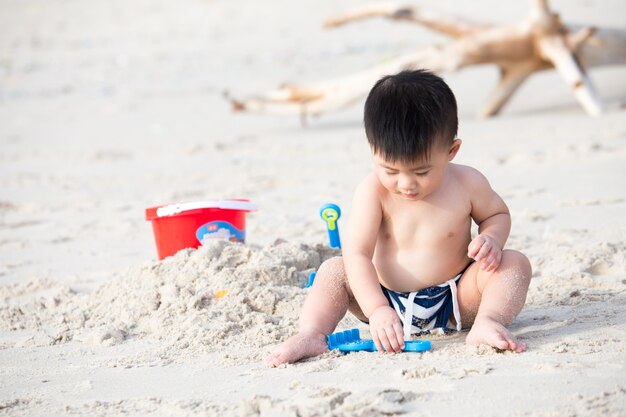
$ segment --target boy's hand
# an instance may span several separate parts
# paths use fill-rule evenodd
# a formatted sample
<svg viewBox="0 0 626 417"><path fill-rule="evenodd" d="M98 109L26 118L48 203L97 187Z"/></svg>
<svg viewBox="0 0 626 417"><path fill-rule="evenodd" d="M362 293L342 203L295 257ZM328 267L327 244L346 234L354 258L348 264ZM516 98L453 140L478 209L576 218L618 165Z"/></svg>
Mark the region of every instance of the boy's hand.
<svg viewBox="0 0 626 417"><path fill-rule="evenodd" d="M502 250L493 238L487 235L479 235L471 241L468 247L468 256L474 259L478 262L482 262L480 268L486 272L490 272L498 268L500 264L502 256Z"/></svg>
<svg viewBox="0 0 626 417"><path fill-rule="evenodd" d="M404 337L402 325L395 310L389 306L382 306L375 309L369 318L370 333L376 347L379 352L400 352L404 347Z"/></svg>

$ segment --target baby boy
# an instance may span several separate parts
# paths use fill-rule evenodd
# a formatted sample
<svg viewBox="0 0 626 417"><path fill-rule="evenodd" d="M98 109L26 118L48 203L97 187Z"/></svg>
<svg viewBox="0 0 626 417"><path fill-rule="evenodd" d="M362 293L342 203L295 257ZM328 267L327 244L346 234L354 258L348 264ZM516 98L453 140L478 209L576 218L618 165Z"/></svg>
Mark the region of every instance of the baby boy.
<svg viewBox="0 0 626 417"><path fill-rule="evenodd" d="M369 323L371 336L379 352L399 352L412 335L435 329L470 329L465 341L469 344L486 344L499 349L523 352L527 346L515 338L507 328L523 307L531 276L531 267L527 258L519 252L503 248L510 232L511 220L507 206L480 172L471 167L452 163L461 146L461 140L456 137L458 124L456 100L451 90L441 78L427 71L416 70L383 77L374 85L366 100L364 116L365 132L373 155L374 169L356 188L344 238L342 256L331 259L322 264L301 311L298 333L276 348L265 362L271 367L327 352L326 336L332 332L348 310L362 321ZM478 235L472 239L471 232L472 219L478 226Z"/></svg>

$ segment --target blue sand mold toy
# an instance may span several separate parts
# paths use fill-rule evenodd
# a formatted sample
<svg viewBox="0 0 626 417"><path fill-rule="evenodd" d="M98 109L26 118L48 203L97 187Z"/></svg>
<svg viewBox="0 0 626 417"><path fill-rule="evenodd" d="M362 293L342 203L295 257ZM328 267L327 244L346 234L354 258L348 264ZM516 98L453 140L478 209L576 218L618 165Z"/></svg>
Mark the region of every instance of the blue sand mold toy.
<svg viewBox="0 0 626 417"><path fill-rule="evenodd" d="M356 351L368 351L373 352L377 350L372 339L360 339L360 334L358 329L357 328L331 334L327 336L329 350L337 349L343 352ZM421 352L430 350L432 347L430 340L413 340L404 342L405 346L403 351L410 352Z"/></svg>
<svg viewBox="0 0 626 417"><path fill-rule="evenodd" d="M320 210L320 215L322 219L326 222L330 243L330 247L333 248L341 249L340 237L337 222L341 215L341 210L337 205L333 204L327 204L322 206Z"/></svg>

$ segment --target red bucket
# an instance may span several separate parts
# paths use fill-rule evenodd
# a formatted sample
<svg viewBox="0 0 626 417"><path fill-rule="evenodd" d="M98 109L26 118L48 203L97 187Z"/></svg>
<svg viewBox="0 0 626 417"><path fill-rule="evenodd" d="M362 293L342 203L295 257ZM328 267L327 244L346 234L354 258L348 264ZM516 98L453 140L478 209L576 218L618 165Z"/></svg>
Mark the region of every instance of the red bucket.
<svg viewBox="0 0 626 417"><path fill-rule="evenodd" d="M212 239L219 239L245 243L245 231L246 213L256 210L256 205L244 199L227 200L181 203L155 207L146 209L146 220L151 221L159 259L173 255L181 249L190 248L197 248L205 242Z"/></svg>

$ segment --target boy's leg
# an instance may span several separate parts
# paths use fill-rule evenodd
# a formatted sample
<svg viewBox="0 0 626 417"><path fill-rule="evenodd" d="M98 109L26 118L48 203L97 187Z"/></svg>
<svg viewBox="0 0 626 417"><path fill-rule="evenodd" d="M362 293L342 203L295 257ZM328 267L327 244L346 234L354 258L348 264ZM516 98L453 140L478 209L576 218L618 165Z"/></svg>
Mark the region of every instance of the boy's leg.
<svg viewBox="0 0 626 417"><path fill-rule="evenodd" d="M472 264L463 275L458 284L457 293L463 328L472 327L465 341L469 344L487 344L497 348L521 352L526 349L526 344L517 341L507 329L524 305L532 272L530 263L524 255L516 251L503 250L501 265L494 271L490 272L481 271L479 262Z"/></svg>
<svg viewBox="0 0 626 417"><path fill-rule="evenodd" d="M265 362L267 366L274 367L284 363L290 363L308 357L319 355L327 350L326 336L333 332L337 324L344 316L348 308L359 318L364 317L352 295L348 285L342 258L337 256L324 262L316 273L316 277L300 313L298 333L277 347L271 355L266 358Z"/></svg>

